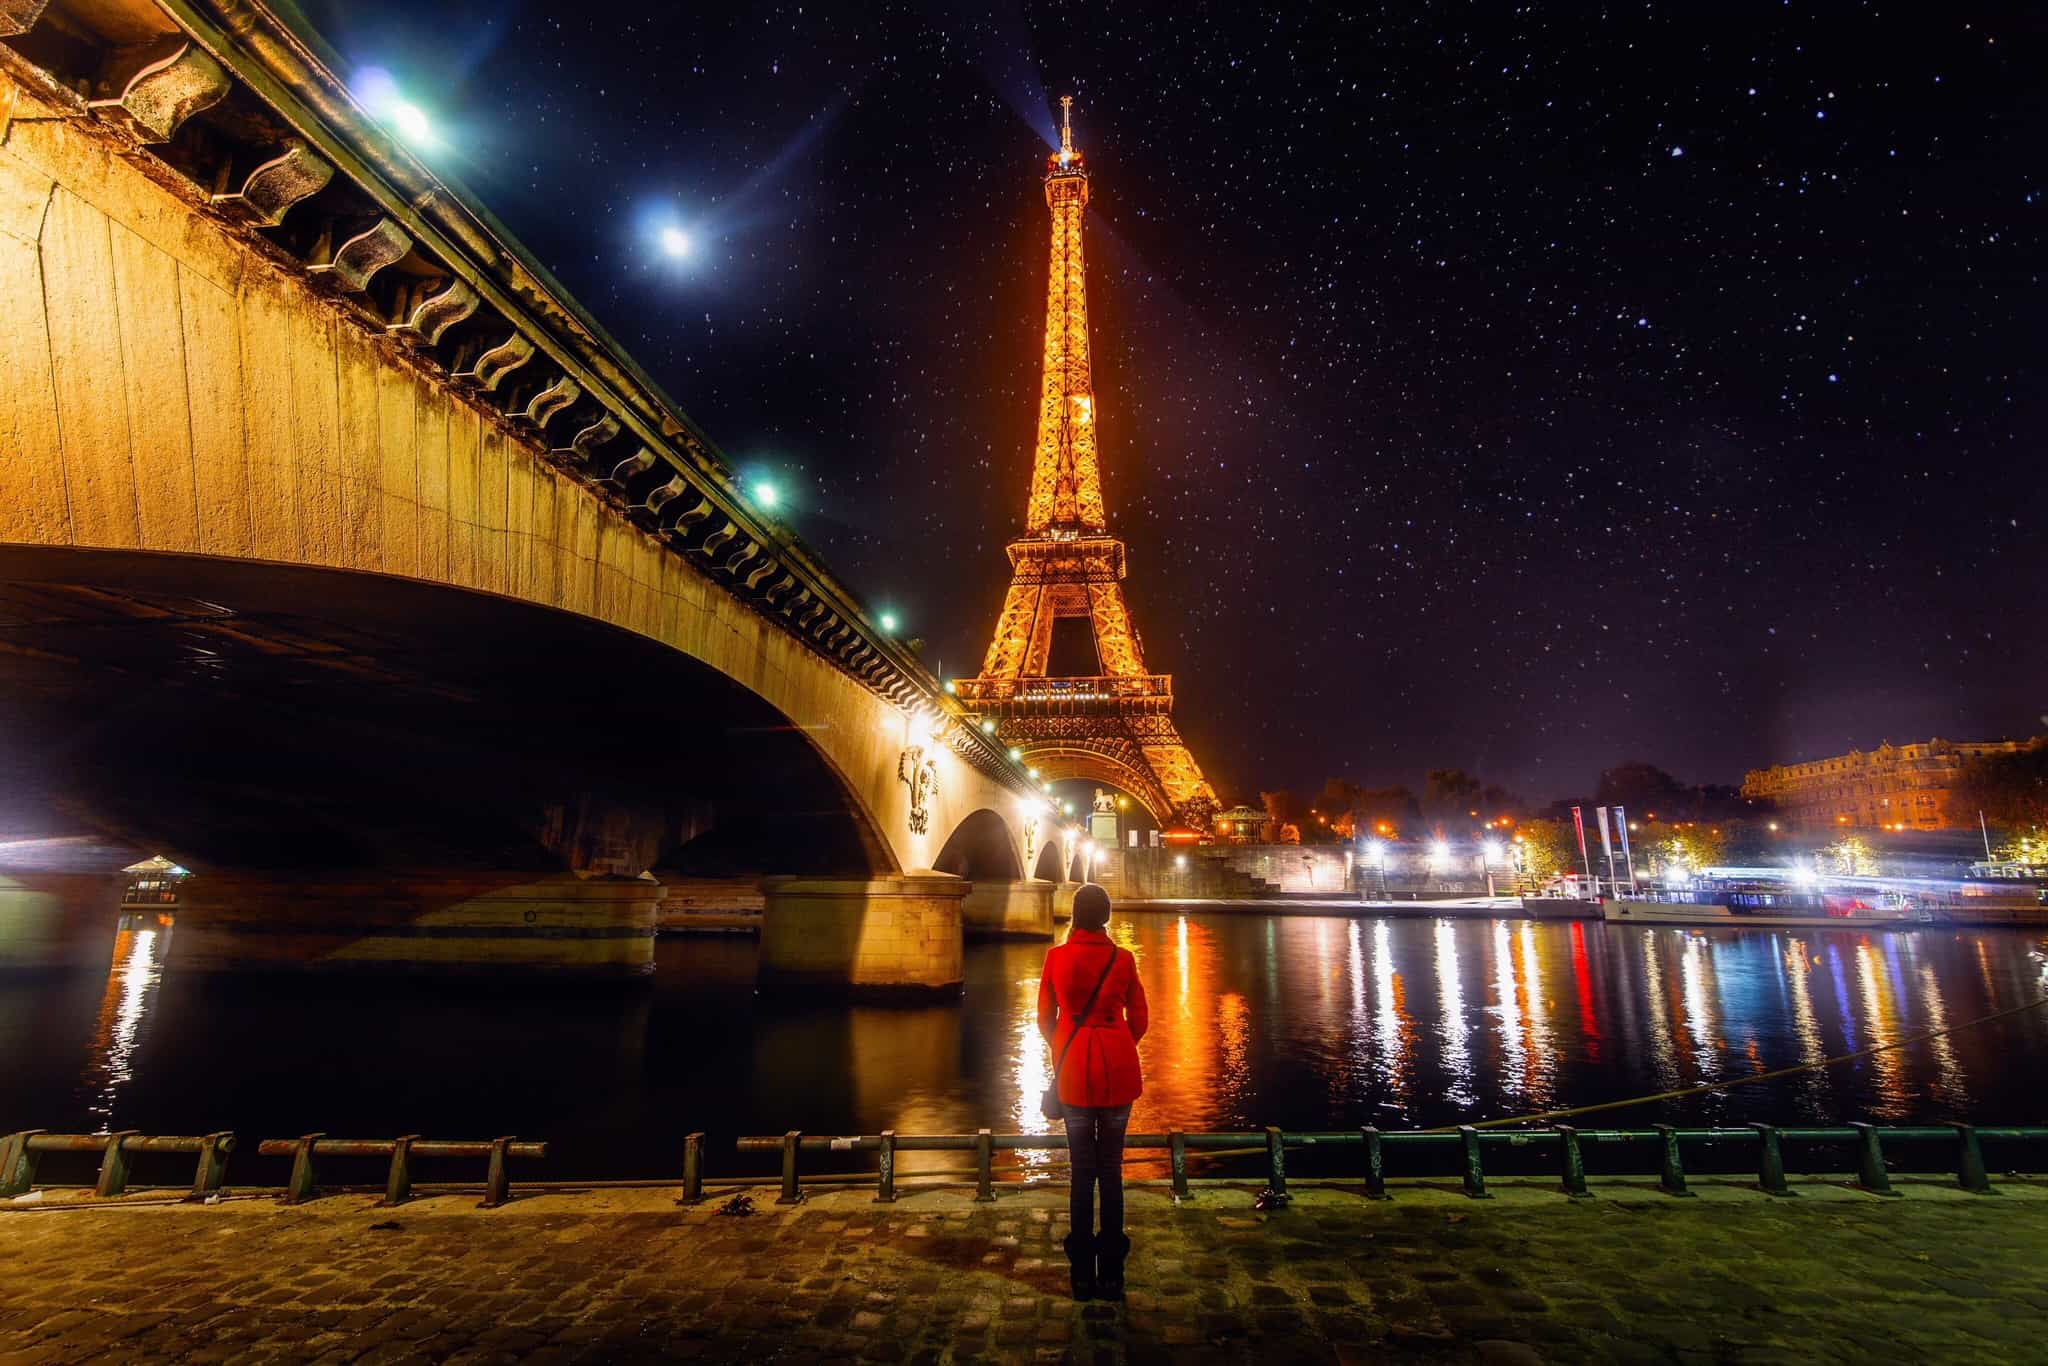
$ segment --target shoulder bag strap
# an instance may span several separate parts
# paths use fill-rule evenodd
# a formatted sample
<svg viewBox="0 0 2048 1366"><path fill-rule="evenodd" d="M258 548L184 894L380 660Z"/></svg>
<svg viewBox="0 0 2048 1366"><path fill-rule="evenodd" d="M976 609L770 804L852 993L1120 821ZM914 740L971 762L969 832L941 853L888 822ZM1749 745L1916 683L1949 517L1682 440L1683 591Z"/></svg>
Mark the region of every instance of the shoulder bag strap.
<svg viewBox="0 0 2048 1366"><path fill-rule="evenodd" d="M1066 1054L1096 1001L1117 960L1118 949L1112 944L1112 951L1107 964L1082 1009L1076 1017L1076 1024L1063 1044L1055 1064L1052 1081L1057 1084Z"/></svg>

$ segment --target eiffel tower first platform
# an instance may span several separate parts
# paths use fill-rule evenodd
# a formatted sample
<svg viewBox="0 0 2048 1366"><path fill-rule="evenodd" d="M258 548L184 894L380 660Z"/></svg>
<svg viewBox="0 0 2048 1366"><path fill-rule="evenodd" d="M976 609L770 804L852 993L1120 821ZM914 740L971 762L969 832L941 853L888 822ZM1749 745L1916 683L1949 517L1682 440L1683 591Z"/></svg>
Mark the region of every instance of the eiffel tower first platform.
<svg viewBox="0 0 2048 1366"><path fill-rule="evenodd" d="M1148 672L1124 598L1125 547L1107 532L1100 478L1084 274L1083 221L1089 198L1089 174L1071 139L1071 97L1063 99L1062 149L1049 158L1043 187L1051 216L1051 243L1042 386L1031 491L1023 536L1007 546L1014 574L980 676L955 682L960 700L978 718L995 721L998 740L1021 751L1046 780L1089 779L1114 785L1145 805L1156 820L1206 829L1216 796L1172 723L1172 677ZM1055 621L1083 617L1090 625L1099 673L1085 675L1051 675Z"/></svg>

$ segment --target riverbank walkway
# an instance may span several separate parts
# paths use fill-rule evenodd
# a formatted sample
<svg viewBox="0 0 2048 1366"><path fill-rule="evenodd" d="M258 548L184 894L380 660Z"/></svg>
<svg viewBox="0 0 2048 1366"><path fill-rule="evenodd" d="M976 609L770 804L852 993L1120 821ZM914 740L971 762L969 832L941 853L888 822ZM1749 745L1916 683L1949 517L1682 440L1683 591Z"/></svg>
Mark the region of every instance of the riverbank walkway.
<svg viewBox="0 0 2048 1366"><path fill-rule="evenodd" d="M60 1193L0 1205L0 1362L538 1362L654 1360L824 1362L1435 1362L1808 1363L1838 1361L2019 1362L2048 1360L2048 1184L2005 1181L1991 1198L1908 1179L1886 1200L1835 1183L1795 1183L1798 1198L1772 1199L1735 1184L1695 1180L1696 1198L1671 1199L1646 1182L1596 1184L1594 1199L1567 1201L1551 1185L1498 1180L1489 1201L1468 1201L1452 1187L1392 1185L1393 1200L1367 1203L1356 1190L1301 1186L1285 1211L1254 1209L1255 1186L1202 1188L1180 1208L1158 1189L1132 1191L1129 1303L1076 1305L1065 1297L1063 1189L1008 1190L993 1205L972 1203L971 1188L907 1191L895 1205L843 1188L778 1208L772 1188L754 1190L752 1217L720 1216L725 1193L679 1208L672 1190L551 1191L479 1211L475 1194L430 1196L392 1210L363 1195L337 1195L294 1208L254 1195L198 1207L145 1196L87 1205Z"/></svg>

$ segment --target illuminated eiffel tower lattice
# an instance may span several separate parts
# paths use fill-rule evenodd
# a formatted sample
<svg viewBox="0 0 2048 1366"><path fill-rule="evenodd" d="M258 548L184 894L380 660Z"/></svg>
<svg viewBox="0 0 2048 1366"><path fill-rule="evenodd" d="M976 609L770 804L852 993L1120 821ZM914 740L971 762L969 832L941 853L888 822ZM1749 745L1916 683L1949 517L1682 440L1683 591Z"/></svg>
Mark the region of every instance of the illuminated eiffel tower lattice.
<svg viewBox="0 0 2048 1366"><path fill-rule="evenodd" d="M1174 820L1204 829L1216 803L1213 791L1172 723L1172 677L1148 672L1124 598L1125 547L1108 533L1101 488L1084 272L1083 221L1091 190L1083 156L1072 145L1071 98L1065 98L1060 150L1049 158L1043 187L1052 220L1041 399L1031 489L1023 536L1007 546L1014 575L980 675L954 685L967 709L996 725L997 739L1020 750L1048 781L1083 778L1113 784L1144 804L1162 825ZM1055 626L1061 619L1084 619L1092 636L1096 669L1086 674L1053 673Z"/></svg>

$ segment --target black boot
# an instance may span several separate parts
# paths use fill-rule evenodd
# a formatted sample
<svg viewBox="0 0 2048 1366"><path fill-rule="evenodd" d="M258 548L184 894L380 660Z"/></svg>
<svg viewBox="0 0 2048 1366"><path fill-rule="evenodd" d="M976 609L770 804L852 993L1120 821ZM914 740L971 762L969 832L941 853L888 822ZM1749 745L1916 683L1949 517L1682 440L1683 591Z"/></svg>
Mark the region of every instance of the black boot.
<svg viewBox="0 0 2048 1366"><path fill-rule="evenodd" d="M1120 1233L1106 1233L1099 1234L1095 1241L1095 1298L1107 1301L1122 1301L1124 1297L1124 1265L1132 1245L1128 1237Z"/></svg>
<svg viewBox="0 0 2048 1366"><path fill-rule="evenodd" d="M1077 1232L1068 1234L1063 1243L1070 1265L1072 1296L1075 1301L1087 1301L1096 1297L1095 1239L1089 1233Z"/></svg>

